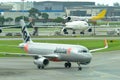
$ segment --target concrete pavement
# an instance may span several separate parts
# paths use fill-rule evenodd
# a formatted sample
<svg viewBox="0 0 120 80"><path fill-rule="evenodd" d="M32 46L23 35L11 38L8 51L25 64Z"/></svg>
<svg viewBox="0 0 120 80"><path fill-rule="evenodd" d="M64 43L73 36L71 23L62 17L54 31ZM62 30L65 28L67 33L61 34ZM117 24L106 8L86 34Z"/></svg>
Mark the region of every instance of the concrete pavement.
<svg viewBox="0 0 120 80"><path fill-rule="evenodd" d="M33 58L29 57L6 57L0 58L0 80L120 80L120 63L119 65L120 59L120 51L113 51L109 52L103 52L95 53L93 54L93 58L92 62L88 65L84 65L82 71L78 71L77 66L79 66L75 63L72 63L72 67L68 69L64 68L64 62L60 62L56 63L54 62L50 62L50 64L43 70L39 70L35 67L37 66L33 64Z"/></svg>

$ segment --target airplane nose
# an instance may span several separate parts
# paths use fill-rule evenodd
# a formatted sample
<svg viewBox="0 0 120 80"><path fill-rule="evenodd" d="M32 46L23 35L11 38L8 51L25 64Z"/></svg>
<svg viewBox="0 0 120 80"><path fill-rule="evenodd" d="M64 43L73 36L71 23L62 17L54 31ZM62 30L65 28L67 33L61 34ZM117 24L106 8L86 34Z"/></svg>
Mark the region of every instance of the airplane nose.
<svg viewBox="0 0 120 80"><path fill-rule="evenodd" d="M90 52L89 54L90 58L92 58L92 54Z"/></svg>
<svg viewBox="0 0 120 80"><path fill-rule="evenodd" d="M88 63L90 63L92 58L92 54L90 53L89 52L88 59Z"/></svg>
<svg viewBox="0 0 120 80"><path fill-rule="evenodd" d="M90 53L89 52L86 56L86 64L89 64L90 63L92 58L92 54Z"/></svg>
<svg viewBox="0 0 120 80"><path fill-rule="evenodd" d="M91 53L87 53L83 56L84 58L83 57L83 62L81 62L81 64L86 65L90 63L92 58L92 54Z"/></svg>
<svg viewBox="0 0 120 80"><path fill-rule="evenodd" d="M90 61L92 59L92 55L93 54L89 53L88 52L87 57Z"/></svg>

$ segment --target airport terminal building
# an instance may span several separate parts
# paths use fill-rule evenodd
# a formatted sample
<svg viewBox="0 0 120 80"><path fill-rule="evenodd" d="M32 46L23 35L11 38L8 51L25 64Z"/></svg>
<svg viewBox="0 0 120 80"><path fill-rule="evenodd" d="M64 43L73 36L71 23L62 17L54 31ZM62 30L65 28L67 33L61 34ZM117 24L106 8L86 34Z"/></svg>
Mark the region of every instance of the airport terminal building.
<svg viewBox="0 0 120 80"><path fill-rule="evenodd" d="M54 16L55 17L63 17L66 13L66 9L76 7L89 6L93 6L96 4L93 2L57 2L53 1L55 2L47 1L45 2L36 2L34 3L34 7L38 9L42 12L46 12L51 13L49 12L54 12L54 15L53 13L52 19L53 17ZM79 14L79 13L78 12L78 14Z"/></svg>
<svg viewBox="0 0 120 80"><path fill-rule="evenodd" d="M45 1L43 2L28 2L24 3L24 10L23 7L23 3L17 2L12 5L14 5L12 9L10 10L9 8L9 11L5 11L5 15L8 16L10 15L8 14L12 15L10 14L16 14L14 16L22 15L23 9L24 11L25 14L23 15L27 16L28 14L27 10L28 10L34 7L34 8L38 9L42 14L44 12L49 14L49 18L51 19L52 18L62 17L66 15L66 9L75 7L88 6L94 6L95 4L95 2L64 2L50 1ZM28 6L29 5L31 6Z"/></svg>
<svg viewBox="0 0 120 80"><path fill-rule="evenodd" d="M42 13L47 13L49 15L49 19L54 19L58 17L62 17L67 15L72 16L92 16L97 14L103 9L107 9L107 13L106 18L108 18L112 20L120 20L120 6L97 6L96 7L95 2L71 2L67 1L69 2L65 2L49 1L46 1L42 2L24 2L24 4L23 6L23 2L18 2L10 3L7 5L8 4L4 5L1 6L0 4L0 12L3 13L4 13L4 17L6 18L8 17L12 17L14 19L19 16L26 15L24 16L28 16L29 13L28 12L29 9L33 8L33 7L37 9Z"/></svg>

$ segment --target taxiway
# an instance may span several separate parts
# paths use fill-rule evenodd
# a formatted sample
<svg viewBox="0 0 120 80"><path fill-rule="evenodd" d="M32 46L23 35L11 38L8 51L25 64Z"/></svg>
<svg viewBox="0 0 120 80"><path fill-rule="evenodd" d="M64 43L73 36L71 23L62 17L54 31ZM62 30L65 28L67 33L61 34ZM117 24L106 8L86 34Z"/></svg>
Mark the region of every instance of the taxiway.
<svg viewBox="0 0 120 80"><path fill-rule="evenodd" d="M95 53L93 54L93 58L92 62L88 65L84 65L82 71L78 71L76 63L72 63L72 67L68 69L64 68L64 62L60 62L56 63L54 62L50 62L50 64L43 70L39 70L35 67L37 66L33 64L33 58L31 57L4 57L0 58L0 80L120 80L120 63L119 65L120 59L120 51L113 51L109 52L103 52Z"/></svg>

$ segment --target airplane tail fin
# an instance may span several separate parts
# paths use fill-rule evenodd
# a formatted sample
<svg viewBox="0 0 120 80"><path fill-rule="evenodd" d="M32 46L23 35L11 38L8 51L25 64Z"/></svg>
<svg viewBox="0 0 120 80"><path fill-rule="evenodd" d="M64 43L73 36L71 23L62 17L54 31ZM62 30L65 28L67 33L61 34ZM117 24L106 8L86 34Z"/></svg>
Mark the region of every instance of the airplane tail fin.
<svg viewBox="0 0 120 80"><path fill-rule="evenodd" d="M32 42L30 35L27 29L27 27L23 19L20 20L20 25L22 26L21 33L22 31L23 42L26 43L28 42Z"/></svg>
<svg viewBox="0 0 120 80"><path fill-rule="evenodd" d="M104 18L107 12L107 10L105 9L101 11L97 16L94 16L90 19L93 20L99 20Z"/></svg>

